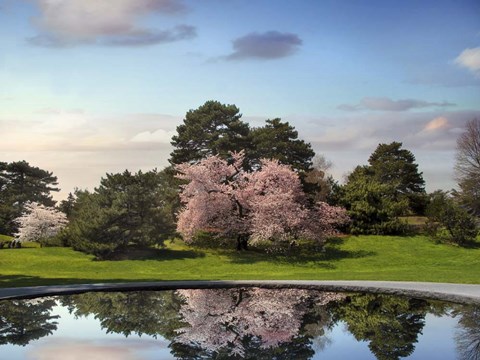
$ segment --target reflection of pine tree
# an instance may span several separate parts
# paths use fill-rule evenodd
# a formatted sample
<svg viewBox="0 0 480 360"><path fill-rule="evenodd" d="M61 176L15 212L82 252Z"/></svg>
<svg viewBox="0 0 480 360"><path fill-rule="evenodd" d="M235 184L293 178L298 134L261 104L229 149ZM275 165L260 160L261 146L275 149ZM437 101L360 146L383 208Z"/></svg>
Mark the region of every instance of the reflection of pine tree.
<svg viewBox="0 0 480 360"><path fill-rule="evenodd" d="M369 347L373 354L380 360L387 360L398 359L411 355L415 349L415 344L425 324L425 315L429 308L428 302L416 299L410 299L381 295L360 294L351 296L349 302L337 309L339 319L344 321L347 325L349 330L358 341L369 341Z"/></svg>
<svg viewBox="0 0 480 360"><path fill-rule="evenodd" d="M26 346L30 341L39 339L45 336L51 335L57 328L57 322L52 320L59 318L59 315L50 315L52 308L56 303L51 299L45 300L10 300L0 301L0 345L7 344L21 345Z"/></svg>
<svg viewBox="0 0 480 360"><path fill-rule="evenodd" d="M140 291L134 292L90 293L67 296L63 298L62 303L69 308L69 311L78 317L93 314L100 322L103 329L106 329L107 333L120 333L127 337L132 334L136 334L140 336L144 334L154 336L160 335L166 338L172 338L175 334L175 329L181 326L179 311L181 302L173 291Z"/></svg>
<svg viewBox="0 0 480 360"><path fill-rule="evenodd" d="M458 323L458 332L455 337L459 358L463 360L480 360L480 306L472 306L465 309L461 312L461 317Z"/></svg>

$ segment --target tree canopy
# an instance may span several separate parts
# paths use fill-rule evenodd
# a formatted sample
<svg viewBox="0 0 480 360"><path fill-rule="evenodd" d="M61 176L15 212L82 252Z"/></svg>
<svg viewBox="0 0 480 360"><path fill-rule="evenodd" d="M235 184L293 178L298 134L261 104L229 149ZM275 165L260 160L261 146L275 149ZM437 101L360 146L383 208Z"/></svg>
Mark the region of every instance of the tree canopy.
<svg viewBox="0 0 480 360"><path fill-rule="evenodd" d="M359 341L366 341L370 350L378 360L399 359L411 355L414 351L417 342L425 323L425 317L429 309L429 303L423 300L400 298L384 295L360 294L350 296L350 301L344 306L340 306L335 309L340 319L345 322L348 330Z"/></svg>
<svg viewBox="0 0 480 360"><path fill-rule="evenodd" d="M281 164L290 165L292 169L298 172L305 172L312 168L312 159L315 154L310 144L298 138L298 132L287 122L283 122L278 117L272 120L268 119L263 127L254 128L251 132L252 142L252 147L251 154L246 154L251 160L253 166L259 166L260 159L277 159Z"/></svg>
<svg viewBox="0 0 480 360"><path fill-rule="evenodd" d="M347 183L343 186L340 203L345 206L352 221L350 228L351 233L356 234L399 234L403 233L405 229L405 225L398 220L399 216L405 213L408 208L408 203L406 199L396 200L396 191L395 187L387 183L382 183L370 176L368 167L363 167L359 166L349 175Z"/></svg>
<svg viewBox="0 0 480 360"><path fill-rule="evenodd" d="M329 206L325 203L319 203L309 209L298 175L289 166L280 164L277 160L264 160L258 170L247 172L241 167L245 156L241 153L231 153L232 161L226 161L214 155L195 164L186 163L177 166L180 178L189 182L183 187L180 197L185 206L179 215L177 228L187 242L192 242L199 231L209 231L228 239L237 239L237 249L246 247L247 241L269 244L275 247L299 237L314 240L322 245L325 236L334 232L336 224L346 222L347 218L343 209Z"/></svg>
<svg viewBox="0 0 480 360"><path fill-rule="evenodd" d="M57 177L50 172L30 165L27 161L20 161L10 163L0 162L0 234L13 235L17 230L17 225L13 220L21 215L25 203L29 202L35 202L47 206L54 206L55 202L52 197L51 192L60 191L57 187Z"/></svg>
<svg viewBox="0 0 480 360"><path fill-rule="evenodd" d="M426 204L425 182L422 173L418 171L418 166L415 162L415 157L412 152L406 149L402 149L402 143L398 142L393 142L389 144L379 144L369 159L368 174L372 176L378 182L391 185L395 189L394 196L394 200L399 201L405 197L408 201L409 208L416 213L423 212Z"/></svg>
<svg viewBox="0 0 480 360"><path fill-rule="evenodd" d="M68 232L73 247L78 250L93 254L100 258L107 258L116 251L123 249L130 245L140 246L155 245L161 245L164 239L170 235L174 229L172 215L161 187L162 179L157 170L133 174L126 170L122 173L114 174L107 174L105 178L102 178L100 186L92 193L84 191L77 191L77 198L74 205Z"/></svg>
<svg viewBox="0 0 480 360"><path fill-rule="evenodd" d="M213 155L217 155L223 159L228 159L233 152L245 151L244 163L241 165L246 169L252 169L260 167L261 159L276 159L282 164L291 166L296 172L303 173L309 170L312 165L312 159L315 154L310 144L298 138L298 133L292 125L278 118L266 120L265 125L251 129L249 125L241 120L240 110L234 105L228 105L215 101L208 101L198 108L187 112L182 124L177 127L177 133L172 139L173 151L169 160L172 165L178 165L182 163L194 163Z"/></svg>
<svg viewBox="0 0 480 360"><path fill-rule="evenodd" d="M16 235L19 241L34 241L40 243L41 246L48 244L50 239L55 236L67 225L68 221L65 214L52 207L47 207L37 203L28 202L26 203L24 212L20 217L15 220L19 227L18 232Z"/></svg>
<svg viewBox="0 0 480 360"><path fill-rule="evenodd" d="M475 242L478 232L478 227L474 216L468 213L468 211L446 192L438 190L430 194L430 200L426 210L428 220L426 229L428 234L435 240L439 242L449 242L464 246Z"/></svg>
<svg viewBox="0 0 480 360"><path fill-rule="evenodd" d="M241 115L238 108L234 105L226 105L216 101L208 101L197 109L188 111L182 124L177 127L177 135L173 136L171 143L174 148L169 161L172 165L188 162L194 162L212 155L218 155L224 158L228 156L230 152L239 150L249 146L249 134L250 130L249 125L241 121Z"/></svg>

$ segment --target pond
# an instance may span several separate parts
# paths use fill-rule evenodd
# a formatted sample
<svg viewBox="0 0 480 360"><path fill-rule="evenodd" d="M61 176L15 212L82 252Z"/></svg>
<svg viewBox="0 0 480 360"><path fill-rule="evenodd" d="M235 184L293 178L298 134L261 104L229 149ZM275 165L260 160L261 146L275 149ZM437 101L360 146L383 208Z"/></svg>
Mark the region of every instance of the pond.
<svg viewBox="0 0 480 360"><path fill-rule="evenodd" d="M162 291L98 292L18 300L0 300L0 354L2 359L114 359L118 360L137 359L357 359L480 359L480 306L466 305L378 294L324 292L316 290L293 289L234 288L230 289L205 289Z"/></svg>

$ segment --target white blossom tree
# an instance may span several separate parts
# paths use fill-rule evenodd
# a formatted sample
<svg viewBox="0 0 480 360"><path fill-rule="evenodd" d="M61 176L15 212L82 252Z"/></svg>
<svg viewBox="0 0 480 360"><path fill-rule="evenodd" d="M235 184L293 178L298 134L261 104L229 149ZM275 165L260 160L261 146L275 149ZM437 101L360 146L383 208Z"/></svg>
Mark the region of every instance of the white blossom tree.
<svg viewBox="0 0 480 360"><path fill-rule="evenodd" d="M52 207L48 207L35 202L27 202L24 207L24 211L21 216L15 219L15 221L18 225L18 231L15 235L17 240L21 242L26 241L30 241L39 242L42 247L48 240L56 235L67 225L68 221L65 214Z"/></svg>

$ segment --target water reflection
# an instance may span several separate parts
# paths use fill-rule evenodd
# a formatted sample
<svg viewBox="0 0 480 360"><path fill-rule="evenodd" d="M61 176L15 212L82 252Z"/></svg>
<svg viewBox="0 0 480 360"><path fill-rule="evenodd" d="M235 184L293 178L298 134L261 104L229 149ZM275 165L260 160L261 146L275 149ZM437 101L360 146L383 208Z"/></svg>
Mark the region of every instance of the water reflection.
<svg viewBox="0 0 480 360"><path fill-rule="evenodd" d="M51 341L59 343L89 343L84 339L73 339L63 334L68 321L96 322L104 334L103 344L122 341L118 336L138 345L142 341L158 355L158 346L170 353L171 358L188 359L311 359L326 354L339 342L343 349L354 346L368 346L367 359L401 359L412 355L423 339L422 334L430 317L455 319L456 328L444 330L455 333L453 346L461 359L480 359L480 308L384 295L332 293L300 289L281 289L238 288L228 289L93 293L29 300L0 301L0 345L10 344L10 347L0 346L0 352L17 351L18 345L26 347L35 346L36 341L46 347L47 342L38 339L50 335ZM335 338L340 328L350 336L352 344ZM102 346L97 335L93 338L97 346Z"/></svg>
<svg viewBox="0 0 480 360"><path fill-rule="evenodd" d="M480 307L470 307L462 311L456 311L460 317L458 324L458 332L456 335L457 350L459 354L460 359L465 360L480 360Z"/></svg>
<svg viewBox="0 0 480 360"><path fill-rule="evenodd" d="M416 299L410 299L381 295L360 294L349 297L347 302L339 306L335 311L339 319L346 323L348 329L358 341L368 341L371 352L380 360L399 359L410 355L415 351L415 346L425 324L425 315L433 308L428 301Z"/></svg>
<svg viewBox="0 0 480 360"><path fill-rule="evenodd" d="M55 300L51 299L35 299L31 300L22 300L0 301L0 345L8 343L18 345L25 346L32 341L52 334L57 328L57 322L53 320L60 318L58 315L51 315L52 308L55 304Z"/></svg>

